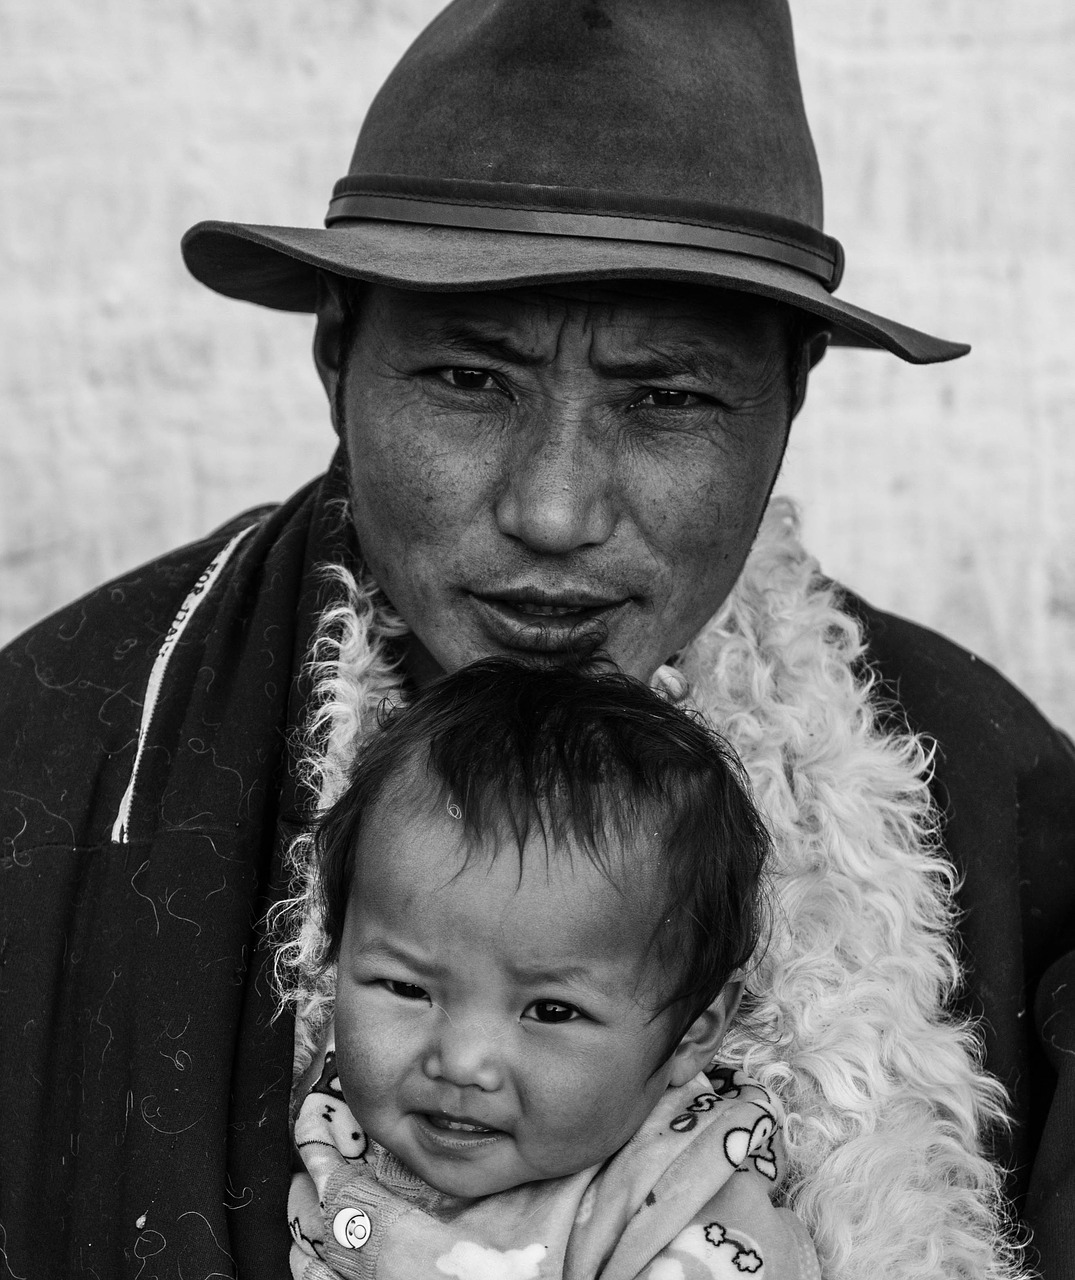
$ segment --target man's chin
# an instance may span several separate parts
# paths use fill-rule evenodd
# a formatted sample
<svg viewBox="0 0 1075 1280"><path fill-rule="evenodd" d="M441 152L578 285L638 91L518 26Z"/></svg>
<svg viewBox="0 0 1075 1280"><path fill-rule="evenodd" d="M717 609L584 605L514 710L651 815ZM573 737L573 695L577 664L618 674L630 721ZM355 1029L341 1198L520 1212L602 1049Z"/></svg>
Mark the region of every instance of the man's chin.
<svg viewBox="0 0 1075 1280"><path fill-rule="evenodd" d="M601 651L593 652L558 651L547 652L513 651L509 650L497 655L510 658L529 668L551 670L565 667L588 674L597 674L603 672L617 671L618 667L611 657Z"/></svg>
<svg viewBox="0 0 1075 1280"><path fill-rule="evenodd" d="M471 663L490 658L507 658L531 668L548 668L565 667L592 672L618 670L619 665L606 646L607 630L586 626L567 634L561 629L547 633L535 628L522 643L517 637L509 640L480 633L468 644L436 652L413 634L409 637L404 667L409 678L420 688L448 673Z"/></svg>

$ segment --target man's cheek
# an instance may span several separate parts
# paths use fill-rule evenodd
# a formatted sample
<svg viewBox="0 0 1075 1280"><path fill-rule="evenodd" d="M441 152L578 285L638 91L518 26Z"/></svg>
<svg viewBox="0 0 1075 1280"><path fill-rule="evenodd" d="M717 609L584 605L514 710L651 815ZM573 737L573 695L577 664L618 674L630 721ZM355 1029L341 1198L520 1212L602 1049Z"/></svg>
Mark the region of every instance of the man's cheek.
<svg viewBox="0 0 1075 1280"><path fill-rule="evenodd" d="M451 541L452 531L462 512L468 508L471 496L467 482L467 469L458 458L427 439L406 433L391 441L379 460L378 474L369 477L372 496L390 527L399 533L401 542L442 544Z"/></svg>
<svg viewBox="0 0 1075 1280"><path fill-rule="evenodd" d="M715 580L737 575L756 532L772 477L765 467L743 467L738 475L723 474L701 481L688 492L686 499L670 505L665 520L656 535L681 579L702 592L710 589Z"/></svg>

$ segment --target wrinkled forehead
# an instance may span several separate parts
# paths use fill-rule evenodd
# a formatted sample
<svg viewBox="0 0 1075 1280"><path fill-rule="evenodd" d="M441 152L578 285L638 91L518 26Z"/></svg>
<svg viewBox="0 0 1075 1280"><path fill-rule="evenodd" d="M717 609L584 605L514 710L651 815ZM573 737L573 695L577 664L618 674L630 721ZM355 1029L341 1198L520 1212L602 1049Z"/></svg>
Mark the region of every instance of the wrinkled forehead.
<svg viewBox="0 0 1075 1280"><path fill-rule="evenodd" d="M505 341L537 360L549 358L557 345L571 334L584 338L597 357L612 360L645 351L694 352L701 361L708 355L761 360L785 348L793 311L776 302L739 292L668 282L640 281L604 281L481 292L435 293L397 290L384 286L370 286L365 303L377 317L378 323L413 341Z"/></svg>

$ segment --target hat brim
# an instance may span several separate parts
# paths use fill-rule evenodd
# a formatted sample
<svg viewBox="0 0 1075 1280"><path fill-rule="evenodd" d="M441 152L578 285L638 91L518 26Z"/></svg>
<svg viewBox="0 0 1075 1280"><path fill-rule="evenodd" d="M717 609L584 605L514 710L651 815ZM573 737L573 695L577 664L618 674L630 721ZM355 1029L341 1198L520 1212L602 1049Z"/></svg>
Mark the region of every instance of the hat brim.
<svg viewBox="0 0 1075 1280"><path fill-rule="evenodd" d="M312 313L316 307L318 270L398 288L428 291L474 291L599 280L663 280L734 289L779 301L820 318L831 330L834 345L884 348L914 365L942 362L967 354L969 345L938 338L860 308L829 294L817 279L777 262L700 247L366 220L322 229L203 221L191 228L182 239L182 251L187 267L200 282L225 295L282 310Z"/></svg>

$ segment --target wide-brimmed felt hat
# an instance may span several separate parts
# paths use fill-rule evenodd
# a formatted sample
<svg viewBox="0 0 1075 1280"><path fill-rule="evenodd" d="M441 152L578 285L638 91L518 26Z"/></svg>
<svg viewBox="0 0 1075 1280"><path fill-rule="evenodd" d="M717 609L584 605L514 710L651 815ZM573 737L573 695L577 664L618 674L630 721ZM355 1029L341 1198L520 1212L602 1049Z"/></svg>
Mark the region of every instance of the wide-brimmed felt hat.
<svg viewBox="0 0 1075 1280"><path fill-rule="evenodd" d="M734 289L780 301L818 317L836 344L883 347L916 364L943 361L966 353L968 346L930 336L835 297L844 265L841 245L822 231L822 184L799 85L787 0L454 0L417 38L378 93L362 126L348 174L335 185L324 229L207 221L195 225L182 240L183 257L194 276L220 293L285 310L315 310L318 270L411 290L465 291L600 280L663 280Z"/></svg>

